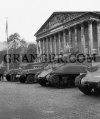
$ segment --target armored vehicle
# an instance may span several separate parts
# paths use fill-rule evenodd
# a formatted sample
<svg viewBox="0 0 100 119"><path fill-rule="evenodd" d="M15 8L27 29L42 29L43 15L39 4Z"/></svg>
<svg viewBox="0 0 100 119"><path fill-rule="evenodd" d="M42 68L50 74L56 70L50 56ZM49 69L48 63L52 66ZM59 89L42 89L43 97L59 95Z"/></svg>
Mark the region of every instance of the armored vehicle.
<svg viewBox="0 0 100 119"><path fill-rule="evenodd" d="M1 67L0 70L0 80L3 80L3 76L5 76L6 67Z"/></svg>
<svg viewBox="0 0 100 119"><path fill-rule="evenodd" d="M45 86L48 84L46 83L50 83L46 80L49 78L47 78L49 75L53 70L58 70L56 69L64 64L54 63L49 63L44 69L38 76L38 83L43 86Z"/></svg>
<svg viewBox="0 0 100 119"><path fill-rule="evenodd" d="M72 64L67 64L63 65L56 70L55 70L51 72L48 78L48 81L49 79L51 83L57 87L70 87L75 85L75 78L81 73L86 73L87 66L80 64L76 64L70 63Z"/></svg>
<svg viewBox="0 0 100 119"><path fill-rule="evenodd" d="M68 63L54 63L56 64L52 63L54 64L50 64L46 67L44 69L38 76L38 81L40 85L44 86L48 85L46 84L53 85L53 86L58 88L67 87L74 86L75 82L75 80L76 76L77 76L81 73L86 73L87 66L85 65L80 64Z"/></svg>
<svg viewBox="0 0 100 119"><path fill-rule="evenodd" d="M21 74L21 69L13 69L9 70L6 74L6 77L7 81L18 81L19 80L20 72Z"/></svg>
<svg viewBox="0 0 100 119"><path fill-rule="evenodd" d="M80 91L87 95L91 95L100 94L100 65L95 65L97 66L92 66L92 67L88 69L86 74L80 74L80 76L78 76L75 80L75 84L79 89Z"/></svg>
<svg viewBox="0 0 100 119"><path fill-rule="evenodd" d="M33 83L37 82L37 80L36 75L41 71L42 71L46 64L44 63L36 63L31 65L33 65L33 68L31 69L27 69L23 70L20 76L19 81L22 83Z"/></svg>

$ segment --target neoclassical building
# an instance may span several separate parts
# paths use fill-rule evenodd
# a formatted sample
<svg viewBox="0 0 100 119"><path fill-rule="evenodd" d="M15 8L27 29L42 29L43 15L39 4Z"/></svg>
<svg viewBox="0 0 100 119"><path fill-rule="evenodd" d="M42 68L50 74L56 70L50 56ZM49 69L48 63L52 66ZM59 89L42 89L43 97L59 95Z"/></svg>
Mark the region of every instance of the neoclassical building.
<svg viewBox="0 0 100 119"><path fill-rule="evenodd" d="M99 55L100 53L100 12L54 12L40 28L35 34L37 43L37 53L39 57L42 54L47 54L47 55L52 53L56 55L60 53L61 51L65 51L68 47L75 49L76 47L79 51L79 53L90 54L92 54L95 50Z"/></svg>

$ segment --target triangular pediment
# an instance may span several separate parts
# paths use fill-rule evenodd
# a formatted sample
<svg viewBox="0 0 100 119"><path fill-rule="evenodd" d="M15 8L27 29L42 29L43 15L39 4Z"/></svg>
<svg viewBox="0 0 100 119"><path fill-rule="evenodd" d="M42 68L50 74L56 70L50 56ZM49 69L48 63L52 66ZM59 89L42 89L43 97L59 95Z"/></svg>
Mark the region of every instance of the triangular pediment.
<svg viewBox="0 0 100 119"><path fill-rule="evenodd" d="M69 21L84 14L86 12L54 12L42 26L37 32L36 34L38 34L42 32L44 32L57 26L59 26L59 25Z"/></svg>

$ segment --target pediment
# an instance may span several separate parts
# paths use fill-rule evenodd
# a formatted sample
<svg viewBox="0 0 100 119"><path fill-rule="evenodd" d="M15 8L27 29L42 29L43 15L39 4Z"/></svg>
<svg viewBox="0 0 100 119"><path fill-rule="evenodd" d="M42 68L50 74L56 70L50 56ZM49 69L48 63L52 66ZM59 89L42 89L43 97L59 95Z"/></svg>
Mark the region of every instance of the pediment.
<svg viewBox="0 0 100 119"><path fill-rule="evenodd" d="M44 32L53 28L60 25L61 24L62 24L71 20L75 18L84 14L86 12L54 12L49 18L42 26L37 32L36 34L38 34L42 32Z"/></svg>

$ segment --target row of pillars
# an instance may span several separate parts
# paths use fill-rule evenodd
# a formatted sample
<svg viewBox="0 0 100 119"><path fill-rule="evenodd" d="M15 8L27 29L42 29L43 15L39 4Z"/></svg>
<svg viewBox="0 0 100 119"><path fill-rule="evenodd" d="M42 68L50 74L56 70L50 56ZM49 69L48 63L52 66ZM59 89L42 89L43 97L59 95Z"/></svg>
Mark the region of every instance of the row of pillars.
<svg viewBox="0 0 100 119"><path fill-rule="evenodd" d="M66 29L68 30L68 42L66 42L66 30L63 30L61 35L61 32L59 32L57 33L46 37L41 39L37 40L37 54L45 54L49 55L47 54L52 53L56 55L56 54L60 54L62 48L63 51L66 50L66 47L72 47L71 44L72 46L71 28ZM93 21L92 20L88 20L90 21L87 21L88 25L88 30L89 46L89 54L92 54L93 48L93 24L92 26ZM86 53L85 50L86 47L84 46L86 46L85 41L86 43L85 36L84 23L79 24L81 25L81 40L80 38L81 42L81 47L80 45L82 52L83 53L85 54ZM99 55L100 49L100 24L98 21L97 24L97 45L98 43L97 51ZM77 40L78 38L77 31L78 33L77 28L78 23L77 25L73 26L74 30L74 45L77 46L78 44L78 40Z"/></svg>

